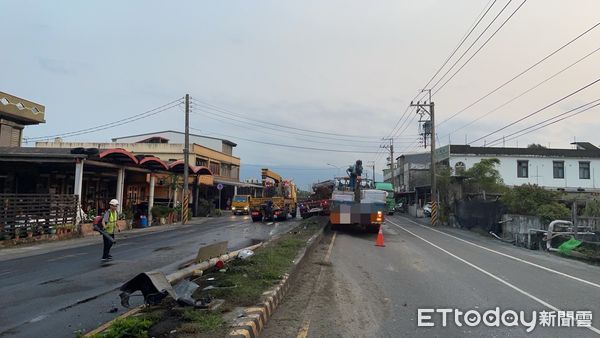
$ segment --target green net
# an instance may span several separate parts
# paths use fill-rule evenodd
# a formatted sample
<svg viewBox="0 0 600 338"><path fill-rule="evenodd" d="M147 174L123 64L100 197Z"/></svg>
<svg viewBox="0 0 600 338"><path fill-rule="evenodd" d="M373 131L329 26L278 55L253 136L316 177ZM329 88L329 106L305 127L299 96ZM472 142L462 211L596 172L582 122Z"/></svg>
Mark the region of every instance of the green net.
<svg viewBox="0 0 600 338"><path fill-rule="evenodd" d="M571 238L571 239L561 244L558 249L561 253L569 254L572 250L576 248L582 244L582 241L577 240L573 238Z"/></svg>

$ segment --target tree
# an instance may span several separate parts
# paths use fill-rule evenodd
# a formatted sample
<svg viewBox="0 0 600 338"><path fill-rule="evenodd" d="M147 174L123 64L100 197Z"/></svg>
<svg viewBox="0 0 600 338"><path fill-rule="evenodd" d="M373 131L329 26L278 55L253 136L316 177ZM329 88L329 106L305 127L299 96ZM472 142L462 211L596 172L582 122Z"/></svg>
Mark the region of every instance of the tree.
<svg viewBox="0 0 600 338"><path fill-rule="evenodd" d="M538 144L532 143L527 146L527 148L532 149L547 149L546 147L540 144Z"/></svg>
<svg viewBox="0 0 600 338"><path fill-rule="evenodd" d="M505 189L504 184L499 172L495 166L500 164L500 160L496 158L492 158L488 159L483 159L464 172L467 178L466 182L470 191L479 192L483 191L491 193L502 193Z"/></svg>

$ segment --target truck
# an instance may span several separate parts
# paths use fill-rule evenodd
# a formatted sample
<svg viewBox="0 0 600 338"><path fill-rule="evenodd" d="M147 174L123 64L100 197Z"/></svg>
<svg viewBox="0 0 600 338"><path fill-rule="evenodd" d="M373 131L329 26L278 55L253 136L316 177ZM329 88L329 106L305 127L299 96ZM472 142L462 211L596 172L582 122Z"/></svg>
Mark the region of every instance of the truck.
<svg viewBox="0 0 600 338"><path fill-rule="evenodd" d="M387 192L372 188L372 182L361 179L362 167L362 163L359 159L355 165L350 167L347 171L350 177L336 177L336 182L330 203L330 222L332 230L357 226L368 232L378 232L384 221L384 214L386 207L386 202Z"/></svg>
<svg viewBox="0 0 600 338"><path fill-rule="evenodd" d="M233 214L235 215L242 214L249 214L250 212L250 201L252 197L249 195L236 195L233 197L231 209Z"/></svg>
<svg viewBox="0 0 600 338"><path fill-rule="evenodd" d="M394 191L392 183L386 182L375 182L375 189L384 191L387 193L386 202L386 213L389 215L393 215L395 210L395 204L396 206L394 195Z"/></svg>
<svg viewBox="0 0 600 338"><path fill-rule="evenodd" d="M251 217L253 222L266 221L285 221L290 214L292 218L296 218L298 209L296 187L292 180L285 180L277 173L266 168L261 168L263 190L261 197L254 197L249 200L249 208Z"/></svg>
<svg viewBox="0 0 600 338"><path fill-rule="evenodd" d="M335 184L334 180L323 181L312 185L313 194L307 199L298 202L299 206L300 214L303 219L317 215L329 215L329 211L330 201Z"/></svg>

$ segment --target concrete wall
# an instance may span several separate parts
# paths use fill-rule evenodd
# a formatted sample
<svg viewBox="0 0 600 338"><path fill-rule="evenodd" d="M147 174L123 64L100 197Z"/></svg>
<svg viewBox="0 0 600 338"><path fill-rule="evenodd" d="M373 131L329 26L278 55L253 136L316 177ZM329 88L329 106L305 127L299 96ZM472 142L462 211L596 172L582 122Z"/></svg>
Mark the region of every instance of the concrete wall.
<svg viewBox="0 0 600 338"><path fill-rule="evenodd" d="M575 189L579 188L592 189L596 189L600 188L600 159L582 158L570 158L560 157L552 158L529 156L516 157L512 156L488 156L452 155L449 161L452 168L454 169L457 162L463 162L467 170L484 158L499 158L500 164L497 168L506 185L513 186L517 186L528 183L550 188L560 188ZM517 177L517 161L527 159L529 167L528 178L523 178ZM590 162L590 179L579 179L579 161L583 161ZM564 161L564 178L560 179L553 177L553 161Z"/></svg>
<svg viewBox="0 0 600 338"><path fill-rule="evenodd" d="M539 217L535 216L518 215L510 214L505 214L502 218L502 235L504 239L511 240L516 240L515 245L524 247L528 247L528 235L529 229L541 229L546 230L546 226L542 225Z"/></svg>
<svg viewBox="0 0 600 338"><path fill-rule="evenodd" d="M599 232L600 232L600 217L578 217L577 220L577 225L580 226L590 226L592 227L592 231Z"/></svg>

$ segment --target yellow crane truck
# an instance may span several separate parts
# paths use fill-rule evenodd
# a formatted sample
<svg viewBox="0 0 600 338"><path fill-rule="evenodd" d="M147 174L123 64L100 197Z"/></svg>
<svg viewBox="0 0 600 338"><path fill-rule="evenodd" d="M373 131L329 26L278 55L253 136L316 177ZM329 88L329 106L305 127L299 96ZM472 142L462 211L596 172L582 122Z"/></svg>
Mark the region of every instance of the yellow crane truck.
<svg viewBox="0 0 600 338"><path fill-rule="evenodd" d="M252 197L249 204L251 218L254 222L263 221L286 221L289 214L292 218L296 218L297 214L297 204L296 185L290 180L285 180L278 174L266 168L262 168L262 182L263 188L262 197Z"/></svg>

